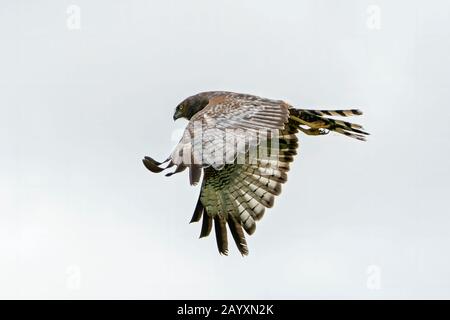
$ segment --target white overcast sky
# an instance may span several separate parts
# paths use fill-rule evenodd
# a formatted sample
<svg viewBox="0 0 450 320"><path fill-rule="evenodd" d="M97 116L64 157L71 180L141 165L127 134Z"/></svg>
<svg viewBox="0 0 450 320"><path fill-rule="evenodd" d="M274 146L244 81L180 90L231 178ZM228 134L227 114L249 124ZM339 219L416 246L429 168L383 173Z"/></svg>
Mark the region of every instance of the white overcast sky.
<svg viewBox="0 0 450 320"><path fill-rule="evenodd" d="M449 140L450 25L448 1L315 0L305 1L218 0L168 1L55 1L2 0L0 6L0 200L0 298L8 298L390 298L450 298L450 283ZM176 143L172 137L185 123L172 123L173 108L187 96L206 90L229 90L285 100L298 107L361 107L366 114L357 120L372 133L367 144L333 134L322 137L301 137L301 148L282 194L258 225L256 234L249 238L250 256L242 258L230 241L230 257L218 256L214 237L198 240L200 224L188 224L200 190L189 185L186 173L169 178L147 172L140 161L145 154L163 160Z"/></svg>

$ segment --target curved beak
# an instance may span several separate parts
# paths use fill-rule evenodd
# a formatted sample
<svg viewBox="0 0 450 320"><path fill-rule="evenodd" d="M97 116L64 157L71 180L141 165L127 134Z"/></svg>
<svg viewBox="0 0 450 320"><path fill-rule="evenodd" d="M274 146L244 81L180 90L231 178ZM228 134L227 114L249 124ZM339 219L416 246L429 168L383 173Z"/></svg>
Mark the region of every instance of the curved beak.
<svg viewBox="0 0 450 320"><path fill-rule="evenodd" d="M182 117L182 115L180 111L181 110L176 110L174 114L173 119L175 121L180 118Z"/></svg>

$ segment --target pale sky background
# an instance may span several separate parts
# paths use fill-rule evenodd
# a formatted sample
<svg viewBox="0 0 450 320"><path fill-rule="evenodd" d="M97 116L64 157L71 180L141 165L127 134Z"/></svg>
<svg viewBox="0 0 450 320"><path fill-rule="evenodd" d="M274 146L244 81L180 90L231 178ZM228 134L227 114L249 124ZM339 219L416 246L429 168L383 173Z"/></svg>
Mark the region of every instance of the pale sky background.
<svg viewBox="0 0 450 320"><path fill-rule="evenodd" d="M136 298L231 299L326 298L450 298L450 284L449 139L450 26L448 1L269 1L253 0L211 1L205 0L179 1L48 1L2 0L0 6L0 298ZM366 114L357 120L372 133L367 144L333 134L323 137L301 137L301 153L294 163L282 195L258 225L256 234L248 239L251 255L243 259L230 242L230 257L219 256L213 235L199 241L200 224L188 224L200 190L189 185L186 173L169 178L149 173L140 162L144 154L163 160L175 145L172 135L186 123L172 123L173 108L187 96L206 90L229 90L285 100L299 107L361 107Z"/></svg>

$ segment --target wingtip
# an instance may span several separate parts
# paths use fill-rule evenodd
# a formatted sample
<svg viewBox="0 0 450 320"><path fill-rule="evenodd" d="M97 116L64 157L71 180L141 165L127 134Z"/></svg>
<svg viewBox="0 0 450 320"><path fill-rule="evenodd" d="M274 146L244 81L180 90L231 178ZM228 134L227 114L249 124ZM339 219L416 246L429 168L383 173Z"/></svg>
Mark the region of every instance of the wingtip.
<svg viewBox="0 0 450 320"><path fill-rule="evenodd" d="M243 244L242 245L242 250L240 250L240 252L242 256L243 257L247 257L249 254L248 246ZM239 249L241 249L240 247Z"/></svg>
<svg viewBox="0 0 450 320"><path fill-rule="evenodd" d="M228 250L224 250L226 251L221 251L218 253L222 256L223 256L227 257L228 255Z"/></svg>
<svg viewBox="0 0 450 320"><path fill-rule="evenodd" d="M164 170L158 166L161 165L156 161L151 158L146 156L142 161L145 167L150 171L154 173L159 173Z"/></svg>
<svg viewBox="0 0 450 320"><path fill-rule="evenodd" d="M365 142L367 141L366 137L362 136L358 136L354 138L358 139L357 140Z"/></svg>

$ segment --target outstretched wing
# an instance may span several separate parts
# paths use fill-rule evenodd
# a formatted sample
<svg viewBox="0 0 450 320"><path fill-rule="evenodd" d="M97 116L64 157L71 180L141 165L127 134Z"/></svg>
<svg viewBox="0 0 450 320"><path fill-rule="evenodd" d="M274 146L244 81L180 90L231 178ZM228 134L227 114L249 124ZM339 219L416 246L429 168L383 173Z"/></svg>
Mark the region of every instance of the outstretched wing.
<svg viewBox="0 0 450 320"><path fill-rule="evenodd" d="M241 164L235 163L226 165L220 170L216 170L212 167L205 168L201 193L191 222L198 222L203 216L200 237L205 237L209 235L214 224L218 249L220 253L226 255L228 251L228 240L226 226L227 224L240 253L247 256L248 252L244 231L250 235L254 233L256 228L256 222L262 218L266 209L273 206L275 197L281 193L281 185L287 181L287 173L294 156L297 152L298 142L296 135L297 130L294 125L288 124L285 129L280 130L278 148L276 157L259 158L253 163Z"/></svg>

